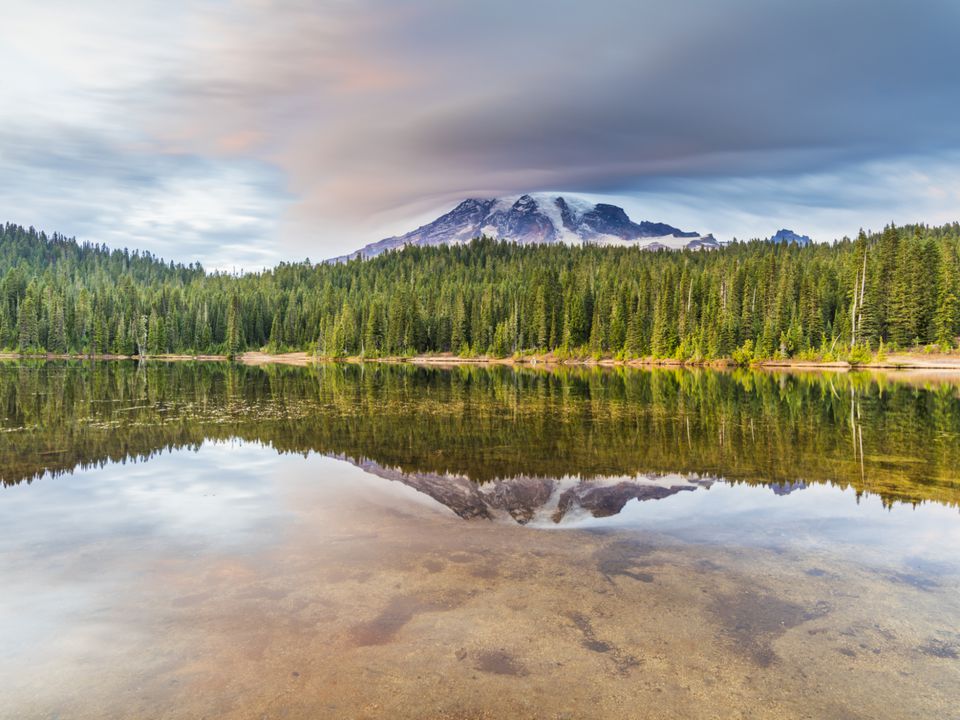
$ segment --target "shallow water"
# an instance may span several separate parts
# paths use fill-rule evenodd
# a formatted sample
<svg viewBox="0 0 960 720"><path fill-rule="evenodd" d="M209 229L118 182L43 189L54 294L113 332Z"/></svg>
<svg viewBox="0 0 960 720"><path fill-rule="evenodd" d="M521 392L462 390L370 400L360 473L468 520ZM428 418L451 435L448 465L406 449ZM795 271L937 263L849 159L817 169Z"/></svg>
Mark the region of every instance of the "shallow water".
<svg viewBox="0 0 960 720"><path fill-rule="evenodd" d="M391 367L237 368L224 365L0 363L0 498L0 717L471 718L960 718L960 396L953 382L843 375L794 376L700 371L528 371Z"/></svg>

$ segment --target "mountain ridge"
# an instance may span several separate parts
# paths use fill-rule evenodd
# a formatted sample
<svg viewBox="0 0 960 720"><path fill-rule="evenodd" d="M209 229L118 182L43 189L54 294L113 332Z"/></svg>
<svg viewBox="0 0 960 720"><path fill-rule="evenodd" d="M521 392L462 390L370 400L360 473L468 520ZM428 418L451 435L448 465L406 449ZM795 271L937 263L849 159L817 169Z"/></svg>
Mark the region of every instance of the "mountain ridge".
<svg viewBox="0 0 960 720"><path fill-rule="evenodd" d="M371 258L388 251L408 246L435 246L460 244L481 236L512 241L523 245L564 243L570 245L628 245L652 250L665 249L714 249L721 246L713 236L682 230L666 223L646 221L633 222L622 208L608 203L593 203L577 197L540 193L494 198L468 198L433 221L401 235L389 237L367 245L349 254L333 258L333 263L358 258Z"/></svg>
<svg viewBox="0 0 960 720"><path fill-rule="evenodd" d="M802 247L810 245L813 241L809 236L799 234L789 229L783 228L778 231L772 236L767 238L767 242L788 244L792 243Z"/></svg>

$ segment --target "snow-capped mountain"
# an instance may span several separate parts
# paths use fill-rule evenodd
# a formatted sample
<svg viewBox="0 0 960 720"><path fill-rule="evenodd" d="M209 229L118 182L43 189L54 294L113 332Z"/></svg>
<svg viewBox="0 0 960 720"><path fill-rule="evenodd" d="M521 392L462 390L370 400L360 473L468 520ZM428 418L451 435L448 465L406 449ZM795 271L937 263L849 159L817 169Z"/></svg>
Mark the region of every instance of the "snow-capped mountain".
<svg viewBox="0 0 960 720"><path fill-rule="evenodd" d="M806 246L812 244L812 239L808 236L804 235L800 235L789 229L781 229L767 240L773 243L794 243L800 246Z"/></svg>
<svg viewBox="0 0 960 720"><path fill-rule="evenodd" d="M369 473L388 480L400 482L431 497L465 519L483 519L513 521L521 524L548 525L577 522L589 517L600 518L615 516L631 501L653 501L688 491L711 487L717 478L708 476L677 474L642 474L634 476L615 476L586 479L572 476L560 477L519 476L480 484L464 475L448 473L410 472L382 465L372 460L355 461L343 456L336 456L355 464Z"/></svg>
<svg viewBox="0 0 960 720"><path fill-rule="evenodd" d="M712 249L720 246L713 236L683 231L667 224L645 221L634 223L622 208L608 204L595 204L578 198L541 194L526 194L521 196L490 199L467 199L452 210L431 222L403 235L391 237L368 245L353 253L335 260L345 260L360 256L367 258L407 245L432 246L464 243L482 235L524 244L551 243L611 245L629 245L649 249Z"/></svg>

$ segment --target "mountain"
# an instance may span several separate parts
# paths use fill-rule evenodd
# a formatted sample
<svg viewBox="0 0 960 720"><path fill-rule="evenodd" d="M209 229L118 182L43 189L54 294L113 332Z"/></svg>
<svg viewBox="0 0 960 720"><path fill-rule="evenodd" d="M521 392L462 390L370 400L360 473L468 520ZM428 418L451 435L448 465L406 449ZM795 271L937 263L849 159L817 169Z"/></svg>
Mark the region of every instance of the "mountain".
<svg viewBox="0 0 960 720"><path fill-rule="evenodd" d="M773 243L794 243L800 246L806 246L811 244L812 240L809 236L803 235L799 235L793 231L788 229L781 229L767 240Z"/></svg>
<svg viewBox="0 0 960 720"><path fill-rule="evenodd" d="M587 518L606 518L619 514L630 501L646 502L665 499L679 493L711 488L715 482L724 482L723 477L686 473L655 473L587 478L523 475L480 483L463 474L408 471L384 465L370 459L356 460L341 454L330 455L348 462L377 477L402 483L432 498L466 520L479 519L513 521L522 525L530 524L542 526L580 522ZM809 487L804 481L764 483L775 495L784 496Z"/></svg>
<svg viewBox="0 0 960 720"><path fill-rule="evenodd" d="M478 483L463 475L448 473L408 472L382 465L372 460L354 461L347 457L338 455L369 473L393 481L397 481L431 497L465 519L511 520L521 524L545 525L576 522L588 517L601 518L618 515L630 500L642 501L659 500L682 492L711 487L716 478L696 475L657 474L586 479L571 477L560 478L523 476Z"/></svg>
<svg viewBox="0 0 960 720"><path fill-rule="evenodd" d="M604 203L595 204L578 198L537 194L526 194L521 196L490 199L467 199L439 218L403 235L391 237L368 245L353 253L333 260L342 261L358 257L369 258L407 245L432 246L464 243L482 235L516 242L524 245L562 243L573 245L589 244L602 245L631 245L647 249L712 249L720 246L713 236L683 231L668 224L645 221L634 223L622 208Z"/></svg>

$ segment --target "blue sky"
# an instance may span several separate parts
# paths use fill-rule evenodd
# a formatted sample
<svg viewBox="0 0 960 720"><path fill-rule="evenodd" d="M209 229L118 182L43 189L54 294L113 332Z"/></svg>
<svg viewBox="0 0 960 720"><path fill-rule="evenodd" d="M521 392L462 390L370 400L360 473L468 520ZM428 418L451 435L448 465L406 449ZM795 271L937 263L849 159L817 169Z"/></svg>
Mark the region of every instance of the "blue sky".
<svg viewBox="0 0 960 720"><path fill-rule="evenodd" d="M180 261L200 260L209 268L258 268L285 259L330 257L430 220L465 197L544 191L580 193L622 204L634 219L660 221L724 238L766 236L784 225L824 241L891 222L944 222L960 218L960 42L960 2L681 0L619 2L394 0L139 2L5 0L0 31L0 197L4 219L115 246L140 247Z"/></svg>

